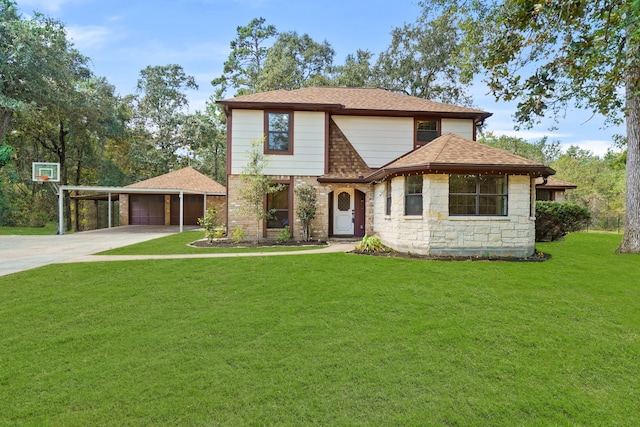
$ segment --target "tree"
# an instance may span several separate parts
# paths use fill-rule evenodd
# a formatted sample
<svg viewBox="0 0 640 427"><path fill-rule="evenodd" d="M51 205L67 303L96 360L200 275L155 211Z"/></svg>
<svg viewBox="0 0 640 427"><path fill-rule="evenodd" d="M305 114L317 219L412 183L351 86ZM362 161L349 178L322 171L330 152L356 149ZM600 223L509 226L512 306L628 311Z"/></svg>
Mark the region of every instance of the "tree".
<svg viewBox="0 0 640 427"><path fill-rule="evenodd" d="M139 153L139 159L145 162L145 172L150 175L146 177L161 175L168 172L173 168L180 166L181 154L178 150L184 146L181 132L185 119L188 102L185 90L198 88L194 78L186 74L181 66L174 64L164 66L149 66L142 70L137 85L138 96L135 100L135 121L138 133L142 139L138 141L139 145L135 147Z"/></svg>
<svg viewBox="0 0 640 427"><path fill-rule="evenodd" d="M618 0L557 2L553 1L528 2L507 0L501 2L454 0L442 0L446 14L458 18L465 35L463 58L469 71L485 70L487 83L497 100L519 100L516 118L519 123L529 125L537 123L547 112L561 118L569 106L591 109L595 113L603 114L608 122L626 121L627 136L626 199L626 225L622 242L617 252L640 253L640 6L637 0ZM432 3L422 2L425 12L433 7Z"/></svg>
<svg viewBox="0 0 640 427"><path fill-rule="evenodd" d="M260 80L259 89L263 91L269 90L286 89L290 90L308 86L330 85L330 78L329 74L335 53L331 46L326 40L321 43L316 42L307 34L299 35L295 32L287 32L279 35L276 41L268 50L264 67L260 74Z"/></svg>
<svg viewBox="0 0 640 427"><path fill-rule="evenodd" d="M499 136L494 135L492 132L489 132L478 139L478 142L484 144L507 151L538 162L543 164L548 165L557 160L560 155L560 149L559 142L548 143L548 137L543 137L539 142L529 142L522 138L503 135Z"/></svg>
<svg viewBox="0 0 640 427"><path fill-rule="evenodd" d="M63 24L36 12L31 19L23 19L18 15L16 3L11 0L0 0L0 141L3 141L13 121L19 113L32 109L39 109L58 104L60 93L69 91L79 76L88 77L90 73L87 67L87 59L78 52L67 39Z"/></svg>
<svg viewBox="0 0 640 427"><path fill-rule="evenodd" d="M268 164L268 160L263 151L264 141L253 141L251 150L248 153L248 160L241 172L240 178L242 185L239 191L240 198L243 202L242 211L246 214L251 215L257 220L257 240L261 239L261 225L263 221L272 217L273 213L265 208L265 196L280 191L283 187L275 183L271 177L264 175L264 170Z"/></svg>
<svg viewBox="0 0 640 427"><path fill-rule="evenodd" d="M466 91L466 85L461 82L461 72L454 59L454 53L458 47L459 39L458 31L453 21L446 14L431 20L428 13L424 13L415 24L407 24L392 31L392 40L388 49L380 54L373 70L375 85L388 90L422 98L459 105L471 105L471 98Z"/></svg>
<svg viewBox="0 0 640 427"><path fill-rule="evenodd" d="M229 87L236 88L235 96L259 92L260 76L267 54L267 48L264 43L278 34L274 25L265 25L265 19L261 17L253 19L247 26L237 26L237 38L230 43L231 52L224 66L223 75L212 80L212 84L216 89L216 97L220 98Z"/></svg>
<svg viewBox="0 0 640 427"><path fill-rule="evenodd" d="M199 164L199 169L201 172L211 176L218 182L222 184L226 183L226 132L224 128L224 124L220 118L224 116L219 111L216 105L211 102L207 102L205 112L198 111L186 117L184 129L184 135L187 145L194 156L193 160Z"/></svg>
<svg viewBox="0 0 640 427"><path fill-rule="evenodd" d="M311 238L311 221L315 218L317 209L317 192L315 187L309 184L308 184L295 188L295 194L298 198L298 203L296 209L296 214L301 222L304 241L309 241Z"/></svg>
<svg viewBox="0 0 640 427"><path fill-rule="evenodd" d="M373 55L370 51L358 49L355 55L351 54L347 55L344 65L332 67L332 84L336 86L345 87L369 87L373 86L373 71L371 62Z"/></svg>
<svg viewBox="0 0 640 427"><path fill-rule="evenodd" d="M617 214L624 211L624 169L615 164L615 156L609 155L603 159L595 155L590 151L576 146L571 146L550 165L557 171L556 176L560 179L576 184L578 188L567 192L566 200L589 208L592 215L592 224L597 228L606 228L602 225L607 223L611 214Z"/></svg>

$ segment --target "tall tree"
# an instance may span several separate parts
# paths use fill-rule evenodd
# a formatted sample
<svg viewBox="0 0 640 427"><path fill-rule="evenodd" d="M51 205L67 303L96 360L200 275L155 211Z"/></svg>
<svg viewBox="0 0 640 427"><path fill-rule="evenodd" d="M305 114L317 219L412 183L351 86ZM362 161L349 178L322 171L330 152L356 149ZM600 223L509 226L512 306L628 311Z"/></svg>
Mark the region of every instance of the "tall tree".
<svg viewBox="0 0 640 427"><path fill-rule="evenodd" d="M617 252L640 253L640 5L637 0L578 0L569 2L504 0L499 2L488 1L442 0L448 15L458 17L466 36L464 57L470 70L485 69L490 90L498 100L519 100L516 118L520 123L532 125L548 112L561 117L569 106L588 108L614 122L626 120L627 139L626 198L626 222L623 239ZM433 8L432 3L422 2L425 11Z"/></svg>
<svg viewBox="0 0 640 427"><path fill-rule="evenodd" d="M138 150L142 152L140 159L146 162L145 172L152 176L163 174L180 165L181 155L179 149L184 146L181 132L187 112L188 100L185 90L198 88L194 78L186 74L181 66L174 64L163 66L149 66L142 70L137 85L138 95L135 102L135 124L140 136Z"/></svg>
<svg viewBox="0 0 640 427"><path fill-rule="evenodd" d="M90 73L87 67L87 59L78 52L67 39L63 24L53 19L37 13L30 19L24 19L18 15L16 3L11 0L0 0L0 141L4 139L11 123L17 114L28 109L41 108L57 104L61 93L69 90L79 76L89 77Z"/></svg>
<svg viewBox="0 0 640 427"><path fill-rule="evenodd" d="M260 75L260 90L295 89L308 86L326 85L330 83L329 74L335 52L326 40L321 43L316 42L307 34L300 35L296 32L280 33L280 35L268 52L264 67Z"/></svg>
<svg viewBox="0 0 640 427"><path fill-rule="evenodd" d="M425 12L415 23L394 29L391 34L392 38L390 46L380 54L374 68L375 86L409 95L457 105L471 105L472 100L467 91L467 85L461 83L461 71L453 56L459 45L460 37L454 21L446 14L433 19Z"/></svg>
<svg viewBox="0 0 640 427"><path fill-rule="evenodd" d="M373 55L370 51L357 49L356 54L348 54L343 65L332 67L333 80L332 84L337 86L346 87L369 87L373 86L373 71L371 62Z"/></svg>
<svg viewBox="0 0 640 427"><path fill-rule="evenodd" d="M219 77L212 80L212 84L216 90L216 97L221 98L228 88L233 88L237 91L234 96L258 92L260 82L259 77L262 71L267 55L266 41L276 36L277 32L275 26L265 24L265 19L261 17L252 19L248 26L237 26L237 38L230 43L231 51L227 60L224 64L223 74Z"/></svg>
<svg viewBox="0 0 640 427"><path fill-rule="evenodd" d="M187 145L194 157L194 161L198 163L199 171L214 178L213 179L222 184L226 183L226 136L225 125L220 118L225 116L217 110L217 105L208 100L205 112L197 111L186 118L184 129L184 135Z"/></svg>

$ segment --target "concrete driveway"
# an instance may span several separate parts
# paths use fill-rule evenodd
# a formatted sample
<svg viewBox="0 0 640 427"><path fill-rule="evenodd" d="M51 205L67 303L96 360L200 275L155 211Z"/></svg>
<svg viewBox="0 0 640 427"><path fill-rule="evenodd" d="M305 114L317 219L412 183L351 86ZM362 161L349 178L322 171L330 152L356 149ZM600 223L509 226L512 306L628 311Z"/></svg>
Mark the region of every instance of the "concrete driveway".
<svg viewBox="0 0 640 427"><path fill-rule="evenodd" d="M0 235L0 276L6 275L50 264L64 262L80 257L111 249L145 241L179 232L179 226L122 226L108 229L81 232L72 234L45 236L30 236Z"/></svg>

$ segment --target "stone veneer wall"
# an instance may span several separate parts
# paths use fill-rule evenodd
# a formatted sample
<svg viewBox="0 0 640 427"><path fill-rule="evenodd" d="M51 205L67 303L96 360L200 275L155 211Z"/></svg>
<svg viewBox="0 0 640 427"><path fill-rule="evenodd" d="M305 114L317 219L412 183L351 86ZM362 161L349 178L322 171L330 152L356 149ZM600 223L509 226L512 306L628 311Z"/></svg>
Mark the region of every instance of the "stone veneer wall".
<svg viewBox="0 0 640 427"><path fill-rule="evenodd" d="M535 218L531 216L533 180L528 176L509 176L508 193L508 216L503 217L499 216L485 217L467 216L461 217L448 215L448 175L424 174L423 189L423 216L404 216L404 176L392 178L392 208L390 217L385 215L386 192L384 182L376 185L374 203L375 215L374 230L384 244L399 251L426 255L499 256L525 257L533 254L535 241Z"/></svg>
<svg viewBox="0 0 640 427"><path fill-rule="evenodd" d="M294 176L293 181L294 188L307 184L313 185L317 190L318 203L316 217L312 222L311 230L312 240L325 240L330 236L329 223L329 194L339 188L355 188L365 193L366 201L366 233L373 234L373 186L364 184L320 184L315 176ZM252 216L242 213L242 201L239 196L239 189L241 182L239 175L229 175L227 179L228 193L227 198L228 214L227 230L230 237L237 226L241 226L245 233L245 239L254 239L258 234L258 223ZM294 192L294 204L291 208L293 213L293 223L292 230L293 238L297 240L302 239L301 223L295 214L298 199ZM274 180L289 180L289 176L274 176ZM268 237L275 238L280 231L274 231L269 233ZM262 236L262 229L264 225L260 224L260 236Z"/></svg>
<svg viewBox="0 0 640 427"><path fill-rule="evenodd" d="M119 225L124 226L129 224L129 194L119 194Z"/></svg>

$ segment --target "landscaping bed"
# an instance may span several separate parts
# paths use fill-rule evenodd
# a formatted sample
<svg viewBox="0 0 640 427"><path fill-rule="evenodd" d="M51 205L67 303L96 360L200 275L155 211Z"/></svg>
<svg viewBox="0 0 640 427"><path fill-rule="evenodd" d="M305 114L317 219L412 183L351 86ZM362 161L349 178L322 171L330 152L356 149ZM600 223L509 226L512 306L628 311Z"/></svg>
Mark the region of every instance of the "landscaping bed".
<svg viewBox="0 0 640 427"><path fill-rule="evenodd" d="M210 242L206 239L203 239L192 242L190 246L201 248L248 248L271 247L276 247L280 246L284 247L301 246L327 246L329 242L321 240L307 241L290 240L282 242L278 242L274 240L247 241L235 242L230 239L215 239Z"/></svg>

